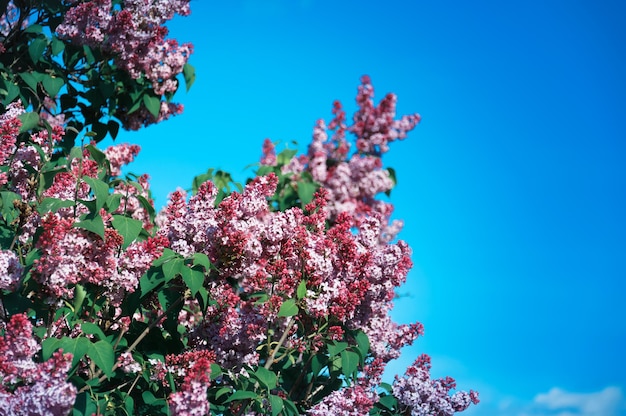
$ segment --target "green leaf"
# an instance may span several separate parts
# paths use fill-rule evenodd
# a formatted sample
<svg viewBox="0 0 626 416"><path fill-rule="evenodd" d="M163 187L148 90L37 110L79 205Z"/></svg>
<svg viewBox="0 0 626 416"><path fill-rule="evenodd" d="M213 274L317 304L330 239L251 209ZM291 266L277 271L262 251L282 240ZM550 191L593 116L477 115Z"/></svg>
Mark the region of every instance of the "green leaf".
<svg viewBox="0 0 626 416"><path fill-rule="evenodd" d="M273 389L277 386L277 377L275 373L263 367L260 367L253 373L256 379L266 388Z"/></svg>
<svg viewBox="0 0 626 416"><path fill-rule="evenodd" d="M383 406L387 409L392 410L396 408L397 406L397 400L394 396L390 395L384 395L380 397L378 403Z"/></svg>
<svg viewBox="0 0 626 416"><path fill-rule="evenodd" d="M297 153L297 149L286 149L282 151L277 155L277 164L280 166L288 164L291 160L296 154Z"/></svg>
<svg viewBox="0 0 626 416"><path fill-rule="evenodd" d="M293 402L289 400L285 399L284 398L283 403L285 412L285 416L298 416L299 412L297 408Z"/></svg>
<svg viewBox="0 0 626 416"><path fill-rule="evenodd" d="M296 291L297 299L302 299L306 296L307 292L307 284L306 280L302 280L299 284Z"/></svg>
<svg viewBox="0 0 626 416"><path fill-rule="evenodd" d="M259 397L257 393L249 391L240 390L235 392L223 403L227 403L238 400L255 399Z"/></svg>
<svg viewBox="0 0 626 416"><path fill-rule="evenodd" d="M355 336L355 339L357 343L357 347L361 353L362 357L366 357L369 351L370 345L370 344L369 340L367 336L363 331L359 331Z"/></svg>
<svg viewBox="0 0 626 416"><path fill-rule="evenodd" d="M215 380L216 379L223 374L222 370L219 365L215 363L211 363L210 366L211 369L210 374L211 380Z"/></svg>
<svg viewBox="0 0 626 416"><path fill-rule="evenodd" d="M149 406L152 405L158 400L151 391L144 391L142 394L142 399L145 404Z"/></svg>
<svg viewBox="0 0 626 416"><path fill-rule="evenodd" d="M95 58L89 46L85 45L83 45L83 51L86 61L89 65L93 65L95 62Z"/></svg>
<svg viewBox="0 0 626 416"><path fill-rule="evenodd" d="M162 255L157 259L153 262L153 265L158 267L166 262L170 261L171 259L178 258L179 254L168 248L164 248Z"/></svg>
<svg viewBox="0 0 626 416"><path fill-rule="evenodd" d="M74 201L68 200L63 200L55 198L44 198L37 208L38 213L42 215L48 212L57 212L61 208L67 207L71 207L75 205Z"/></svg>
<svg viewBox="0 0 626 416"><path fill-rule="evenodd" d="M225 387L223 387L217 390L215 394L215 398L216 400L218 399L225 394L230 393L232 390L232 388L227 386Z"/></svg>
<svg viewBox="0 0 626 416"><path fill-rule="evenodd" d="M77 394L76 400L73 407L73 416L90 416L98 413L98 407L97 403L92 398L90 390Z"/></svg>
<svg viewBox="0 0 626 416"><path fill-rule="evenodd" d="M45 37L38 37L33 40L30 44L28 48L29 54L33 62L36 63L42 59L43 55L48 43L46 38Z"/></svg>
<svg viewBox="0 0 626 416"><path fill-rule="evenodd" d="M85 176L82 179L89 185L95 197L96 208L95 211L97 214L105 204L109 194L109 185L106 183L98 179Z"/></svg>
<svg viewBox="0 0 626 416"><path fill-rule="evenodd" d="M297 182L297 193L303 208L307 204L312 201L314 194L317 189L317 185L313 183L309 182Z"/></svg>
<svg viewBox="0 0 626 416"><path fill-rule="evenodd" d="M116 211L120 205L121 201L121 195L119 194L110 194L107 198L105 205L106 205L107 209L108 212L111 213Z"/></svg>
<svg viewBox="0 0 626 416"><path fill-rule="evenodd" d="M95 146L90 144L86 146L86 148L89 152L90 156L97 162L99 166L106 167L108 167L108 160L106 154Z"/></svg>
<svg viewBox="0 0 626 416"><path fill-rule="evenodd" d="M274 395L270 395L269 398L271 408L272 416L277 416L280 414L284 407L283 400L281 397Z"/></svg>
<svg viewBox="0 0 626 416"><path fill-rule="evenodd" d="M349 345L347 342L341 342L333 341L332 343L328 343L327 345L329 356L331 357L341 353L343 351L347 349Z"/></svg>
<svg viewBox="0 0 626 416"><path fill-rule="evenodd" d="M298 314L299 310L298 306L296 304L296 300L292 299L286 299L282 304L280 308L277 316L280 317L288 317L293 316Z"/></svg>
<svg viewBox="0 0 626 416"><path fill-rule="evenodd" d="M25 132L37 127L39 124L39 114L35 112L26 112L17 117L21 120L22 124L20 129L20 133Z"/></svg>
<svg viewBox="0 0 626 416"><path fill-rule="evenodd" d="M183 280L191 292L194 297L203 286L204 282L204 273L187 267L181 267L181 273Z"/></svg>
<svg viewBox="0 0 626 416"><path fill-rule="evenodd" d="M115 362L115 357L112 345L105 341L102 340L95 343L91 344L87 353L97 366L109 377L113 375L113 371L112 369Z"/></svg>
<svg viewBox="0 0 626 416"><path fill-rule="evenodd" d="M360 359L359 355L357 353L347 350L341 351L341 360L342 372L344 375L349 377L355 373L358 367Z"/></svg>
<svg viewBox="0 0 626 416"><path fill-rule="evenodd" d="M113 120L109 120L107 123L108 130L110 135L111 135L112 139L115 139L117 136L119 131L120 125L119 123Z"/></svg>
<svg viewBox="0 0 626 416"><path fill-rule="evenodd" d="M146 94L144 95L143 96L143 100L144 104L148 110L155 118L158 117L160 110L160 106L161 106L159 98L151 96L147 94Z"/></svg>
<svg viewBox="0 0 626 416"><path fill-rule="evenodd" d="M212 269L212 265L207 255L203 253L194 253L193 258L193 264L195 265L199 265L203 267L204 267L205 271L208 272Z"/></svg>
<svg viewBox="0 0 626 416"><path fill-rule="evenodd" d="M174 279L178 275L182 274L182 270L185 266L183 260L179 258L175 258L165 262L162 266L163 273L167 281Z"/></svg>
<svg viewBox="0 0 626 416"><path fill-rule="evenodd" d="M98 235L103 239L105 238L105 229L103 221L101 215L97 215L93 218L86 218L82 220L75 223L73 227L81 228L85 229Z"/></svg>
<svg viewBox="0 0 626 416"><path fill-rule="evenodd" d="M190 91L189 90L195 81L196 76L195 73L195 68L191 65L187 63L185 63L183 67L183 74L186 86L186 91Z"/></svg>
<svg viewBox="0 0 626 416"><path fill-rule="evenodd" d="M5 106L12 102L15 98L19 96L20 92L19 86L11 82L7 82L5 86L7 91L5 96L2 102Z"/></svg>
<svg viewBox="0 0 626 416"><path fill-rule="evenodd" d="M60 342L59 346L64 352L68 352L73 354L72 363L72 367L76 366L87 352L89 348L92 344L88 339L84 337L72 338L67 337L63 337Z"/></svg>
<svg viewBox="0 0 626 416"><path fill-rule="evenodd" d="M82 323L81 328L84 333L89 334L96 335L99 340L106 340L106 336L102 330L99 326L91 322L86 322Z"/></svg>
<svg viewBox="0 0 626 416"><path fill-rule="evenodd" d="M23 72L18 74L23 81L34 91L36 92L37 90L37 84L38 82L34 75L28 72Z"/></svg>
<svg viewBox="0 0 626 416"><path fill-rule="evenodd" d="M84 286L80 284L76 284L75 289L74 300L73 304L74 314L79 317L82 307L82 306L87 295L87 292Z"/></svg>
<svg viewBox="0 0 626 416"><path fill-rule="evenodd" d="M33 33L37 34L38 33L42 33L43 29L43 28L41 25L37 24L33 24L24 29L24 33Z"/></svg>
<svg viewBox="0 0 626 416"><path fill-rule="evenodd" d="M61 340L53 337L51 337L43 340L41 344L42 346L42 357L44 361L49 359L52 355L59 347Z"/></svg>
<svg viewBox="0 0 626 416"><path fill-rule="evenodd" d="M64 43L55 36L53 36L51 42L51 51L53 56L57 55L63 51L65 47Z"/></svg>
<svg viewBox="0 0 626 416"><path fill-rule="evenodd" d="M65 83L63 79L59 77L46 76L42 82L44 88L48 94L52 98L56 97L62 87Z"/></svg>
<svg viewBox="0 0 626 416"><path fill-rule="evenodd" d="M124 247L128 247L139 235L144 226L142 221L126 217L122 215L113 215L112 225L120 234L124 240Z"/></svg>
<svg viewBox="0 0 626 416"><path fill-rule="evenodd" d="M165 282L165 278L162 273L157 271L150 270L142 276L139 281L140 282L141 296L144 297L154 289L161 284Z"/></svg>

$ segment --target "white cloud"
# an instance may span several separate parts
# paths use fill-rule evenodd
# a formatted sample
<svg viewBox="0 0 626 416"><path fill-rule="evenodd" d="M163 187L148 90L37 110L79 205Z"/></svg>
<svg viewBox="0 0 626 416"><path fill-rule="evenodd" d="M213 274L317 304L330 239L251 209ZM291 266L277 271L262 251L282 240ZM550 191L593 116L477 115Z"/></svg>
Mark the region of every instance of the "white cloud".
<svg viewBox="0 0 626 416"><path fill-rule="evenodd" d="M557 416L618 416L624 405L624 397L619 387L610 386L598 392L586 393L579 393L569 392L556 387L552 388L548 393L543 393L536 395L533 401L534 406L538 414L542 414L547 410L551 411L549 414Z"/></svg>

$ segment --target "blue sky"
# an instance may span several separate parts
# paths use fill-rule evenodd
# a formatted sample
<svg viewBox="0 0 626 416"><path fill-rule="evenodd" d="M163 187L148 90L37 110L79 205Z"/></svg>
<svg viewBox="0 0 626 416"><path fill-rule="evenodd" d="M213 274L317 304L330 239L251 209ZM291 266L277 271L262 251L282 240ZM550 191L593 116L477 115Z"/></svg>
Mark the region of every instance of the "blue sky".
<svg viewBox="0 0 626 416"><path fill-rule="evenodd" d="M188 187L193 177L211 167L226 169L242 180L248 173L242 169L259 158L263 139L308 143L316 118L330 119L333 99L341 100L350 115L360 75L370 74L379 99L388 91L398 94L398 114L419 112L423 119L407 140L393 144L385 164L395 168L400 182L392 194L397 216L406 223L401 237L412 245L414 266L393 315L400 322L422 321L427 331L393 368L399 372L422 351L433 356L433 374L455 376L460 388L480 390L482 403L468 414L503 416L626 416L626 313L623 308L626 285L626 144L626 4L619 1L420 1L233 0L226 2L192 0L192 15L170 24L172 37L196 44L191 63L197 68L197 84L177 98L187 107L183 115L136 133L123 133L116 141L140 143L143 150L131 171L150 174L158 206L165 203L166 195L178 186Z"/></svg>

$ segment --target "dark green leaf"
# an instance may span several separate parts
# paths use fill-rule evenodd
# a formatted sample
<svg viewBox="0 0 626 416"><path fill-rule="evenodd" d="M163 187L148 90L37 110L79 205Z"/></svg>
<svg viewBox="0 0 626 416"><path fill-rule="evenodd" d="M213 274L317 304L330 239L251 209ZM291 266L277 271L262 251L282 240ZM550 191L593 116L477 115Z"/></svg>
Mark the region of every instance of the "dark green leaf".
<svg viewBox="0 0 626 416"><path fill-rule="evenodd" d="M360 359L359 355L357 353L347 350L341 351L341 360L342 372L344 375L349 377L355 373L358 367Z"/></svg>
<svg viewBox="0 0 626 416"><path fill-rule="evenodd" d="M147 94L143 95L143 100L144 104L148 110L155 118L158 117L160 110L160 106L161 106L159 98L151 96Z"/></svg>
<svg viewBox="0 0 626 416"><path fill-rule="evenodd" d="M30 44L28 48L30 57L34 63L38 62L43 57L43 53L46 48L48 43L46 37L36 37Z"/></svg>
<svg viewBox="0 0 626 416"><path fill-rule="evenodd" d="M379 398L379 403L386 408L390 410L396 409L397 405L397 400L394 396L390 395L384 395L380 397Z"/></svg>
<svg viewBox="0 0 626 416"><path fill-rule="evenodd" d="M111 135L112 139L115 139L117 136L119 131L120 125L119 123L113 120L109 120L107 123L108 130L110 135Z"/></svg>
<svg viewBox="0 0 626 416"><path fill-rule="evenodd" d="M86 148L89 152L90 156L97 162L99 166L106 167L107 167L108 162L106 154L95 146L91 144L86 146Z"/></svg>
<svg viewBox="0 0 626 416"><path fill-rule="evenodd" d="M17 117L22 121L22 125L19 132L25 132L37 127L39 124L39 117L38 113L34 112L26 112Z"/></svg>
<svg viewBox="0 0 626 416"><path fill-rule="evenodd" d="M345 342L341 342L333 341L332 343L328 343L327 345L329 356L334 356L340 353L348 348L349 344Z"/></svg>
<svg viewBox="0 0 626 416"><path fill-rule="evenodd" d="M218 389L215 394L215 399L218 399L225 394L229 393L233 390L232 389L231 387L223 387L219 389Z"/></svg>
<svg viewBox="0 0 626 416"><path fill-rule="evenodd" d="M277 378L276 374L269 370L263 367L259 367L253 374L258 381L266 388L270 389L274 389L277 384Z"/></svg>
<svg viewBox="0 0 626 416"><path fill-rule="evenodd" d="M171 280L182 273L182 269L186 267L183 260L179 258L174 258L169 261L165 262L162 266L163 273L167 281Z"/></svg>
<svg viewBox="0 0 626 416"><path fill-rule="evenodd" d="M111 213L116 211L120 205L121 201L121 195L119 194L110 194L107 198L106 202L107 210L110 214Z"/></svg>
<svg viewBox="0 0 626 416"><path fill-rule="evenodd" d="M369 351L370 345L369 340L367 336L363 331L359 331L356 335L355 337L357 344L357 346L363 357L366 357Z"/></svg>
<svg viewBox="0 0 626 416"><path fill-rule="evenodd" d="M253 399L257 399L258 395L259 394L249 391L240 390L235 392L223 403L227 403L238 400Z"/></svg>
<svg viewBox="0 0 626 416"><path fill-rule="evenodd" d="M93 178L86 176L85 175L82 179L89 185L94 195L95 199L96 207L95 212L99 212L106 202L109 194L109 185L101 180Z"/></svg>
<svg viewBox="0 0 626 416"><path fill-rule="evenodd" d="M83 45L83 51L86 61L89 65L93 65L95 62L95 58L89 46L85 45Z"/></svg>
<svg viewBox="0 0 626 416"><path fill-rule="evenodd" d="M81 328L84 333L89 334L96 335L99 340L106 340L106 337L104 333L101 328L97 325L91 322L85 322L81 324Z"/></svg>
<svg viewBox="0 0 626 416"><path fill-rule="evenodd" d="M48 212L57 212L61 208L74 206L75 205L74 201L57 199L58 198L44 198L37 208L38 213L43 215Z"/></svg>
<svg viewBox="0 0 626 416"><path fill-rule="evenodd" d="M288 317L293 316L298 314L299 310L298 306L296 305L296 301L293 299L286 299L282 304L277 315L279 317Z"/></svg>
<svg viewBox="0 0 626 416"><path fill-rule="evenodd" d="M124 247L128 247L139 235L143 227L143 223L142 221L126 217L122 215L113 215L112 225L119 233L123 237L124 241Z"/></svg>
<svg viewBox="0 0 626 416"><path fill-rule="evenodd" d="M210 366L211 370L210 374L211 380L215 380L216 379L223 374L223 373L219 365L215 363L210 363L212 364Z"/></svg>
<svg viewBox="0 0 626 416"><path fill-rule="evenodd" d="M194 297L201 287L203 287L204 281L204 273L203 273L185 266L181 268L181 273L183 280L191 292Z"/></svg>
<svg viewBox="0 0 626 416"><path fill-rule="evenodd" d="M103 239L105 238L105 232L104 234L105 229L103 221L101 215L97 215L92 218L86 218L82 220L75 223L73 227L81 228L85 229L98 235Z"/></svg>
<svg viewBox="0 0 626 416"><path fill-rule="evenodd" d="M139 281L140 285L141 293L142 297L146 295L161 284L165 282L165 278L161 272L150 270L142 276Z"/></svg>
<svg viewBox="0 0 626 416"><path fill-rule="evenodd" d="M183 69L183 74L186 86L186 90L189 91L189 90L195 81L196 76L195 73L195 68L191 65L187 63L185 63Z"/></svg>
<svg viewBox="0 0 626 416"><path fill-rule="evenodd" d="M65 82L61 77L46 76L42 82L44 88L48 94L52 98L56 97L60 90L63 86Z"/></svg>
<svg viewBox="0 0 626 416"><path fill-rule="evenodd" d="M207 255L203 253L194 253L193 258L193 264L195 265L199 265L203 267L204 267L205 271L208 272L212 269L212 265Z"/></svg>
<svg viewBox="0 0 626 416"><path fill-rule="evenodd" d="M49 359L52 355L59 347L61 339L50 337L42 340L42 357L44 361Z"/></svg>
<svg viewBox="0 0 626 416"><path fill-rule="evenodd" d="M98 413L98 406L96 401L95 403L91 396L90 391L85 391L77 395L75 403L73 407L73 416L91 416Z"/></svg>
<svg viewBox="0 0 626 416"><path fill-rule="evenodd" d="M294 403L290 400L284 399L283 402L285 412L285 416L298 416L299 414L298 410Z"/></svg>
<svg viewBox="0 0 626 416"><path fill-rule="evenodd" d="M307 204L312 201L314 194L317 189L317 185L313 183L309 182L301 182L303 181L297 183L297 193L303 208Z"/></svg>
<svg viewBox="0 0 626 416"><path fill-rule="evenodd" d="M37 80L34 75L28 72L22 72L24 73L19 73L20 78L34 91L36 92L37 90Z"/></svg>
<svg viewBox="0 0 626 416"><path fill-rule="evenodd" d="M63 42L59 40L56 36L53 36L51 42L51 51L53 56L55 56L62 52L64 50L65 46Z"/></svg>
<svg viewBox="0 0 626 416"><path fill-rule="evenodd" d="M32 33L36 34L38 33L42 33L43 29L43 28L41 25L37 24L33 24L24 29L24 33Z"/></svg>
<svg viewBox="0 0 626 416"><path fill-rule="evenodd" d="M299 284L297 288L297 299L302 299L306 296L307 292L307 284L306 280L302 280Z"/></svg>
<svg viewBox="0 0 626 416"><path fill-rule="evenodd" d="M284 407L283 403L283 399L281 397L274 395L270 395L269 398L271 408L272 416L277 416L280 414Z"/></svg>
<svg viewBox="0 0 626 416"><path fill-rule="evenodd" d="M64 352L68 352L73 353L72 366L76 366L87 352L89 348L92 344L87 338L83 337L74 338L64 337L60 345Z"/></svg>
<svg viewBox="0 0 626 416"><path fill-rule="evenodd" d="M91 344L87 353L97 366L108 376L113 376L113 366L115 362L115 357L112 345L105 341L98 341L98 342Z"/></svg>

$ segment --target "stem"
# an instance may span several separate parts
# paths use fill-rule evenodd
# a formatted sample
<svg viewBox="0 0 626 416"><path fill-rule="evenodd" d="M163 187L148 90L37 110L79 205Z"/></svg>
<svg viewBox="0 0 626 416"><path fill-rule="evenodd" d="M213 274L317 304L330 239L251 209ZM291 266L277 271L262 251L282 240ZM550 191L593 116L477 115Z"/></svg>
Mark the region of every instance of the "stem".
<svg viewBox="0 0 626 416"><path fill-rule="evenodd" d="M279 349L280 349L287 338L291 330L293 319L293 317L290 317L287 323L286 328L281 337L277 345L272 351L269 358L264 366L267 369L269 369L273 363L277 353Z"/></svg>
<svg viewBox="0 0 626 416"><path fill-rule="evenodd" d="M148 325L148 326L126 350L125 353L131 353L143 339L147 336L151 329L155 327L162 319L166 317L169 312L183 300L179 297L171 306ZM105 374L98 379L99 384L109 377ZM112 368L112 371L115 371L119 366L119 362L116 362ZM84 386L79 392L80 393L87 390L88 386ZM92 379L98 376L102 372L99 370Z"/></svg>

